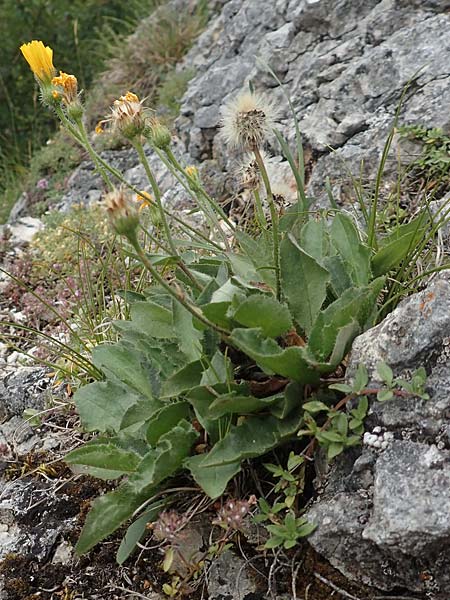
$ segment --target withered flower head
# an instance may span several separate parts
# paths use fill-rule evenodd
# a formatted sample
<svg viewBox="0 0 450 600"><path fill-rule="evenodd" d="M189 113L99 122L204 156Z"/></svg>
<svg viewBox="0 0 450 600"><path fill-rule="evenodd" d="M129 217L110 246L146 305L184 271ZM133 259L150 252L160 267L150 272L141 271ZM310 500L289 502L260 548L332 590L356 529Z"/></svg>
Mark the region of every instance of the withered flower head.
<svg viewBox="0 0 450 600"><path fill-rule="evenodd" d="M59 75L52 78L51 82L57 89L53 93L54 97L61 97L66 105L72 103L78 99L78 83L76 77L73 75L65 73L61 71Z"/></svg>
<svg viewBox="0 0 450 600"><path fill-rule="evenodd" d="M251 191L260 189L261 183L261 176L258 164L253 154L248 153L244 158L238 169L241 183L243 188ZM264 163L267 164L268 157L264 151L261 151L261 156Z"/></svg>
<svg viewBox="0 0 450 600"><path fill-rule="evenodd" d="M255 148L260 148L273 129L277 111L273 103L260 94L249 92L243 92L236 98L232 100L222 108L222 126L221 135L227 145L233 148L241 148L245 150L252 150Z"/></svg>
<svg viewBox="0 0 450 600"><path fill-rule="evenodd" d="M158 519L153 526L153 531L156 538L160 540L166 540L171 542L175 542L179 536L180 531L186 525L186 518L173 510L161 512Z"/></svg>
<svg viewBox="0 0 450 600"><path fill-rule="evenodd" d="M111 117L110 119L113 124L114 129L119 130L127 139L132 139L143 133L145 126L145 122L144 107L136 94L128 91L125 95L114 101L111 111Z"/></svg>
<svg viewBox="0 0 450 600"><path fill-rule="evenodd" d="M107 194L104 199L104 206L111 222L115 230L119 235L123 235L129 237L134 235L135 231L139 224L139 216L135 206L131 203L128 195L123 188L115 189Z"/></svg>
<svg viewBox="0 0 450 600"><path fill-rule="evenodd" d="M218 525L225 529L238 529L242 528L243 520L250 511L252 506L256 504L256 498L253 494L248 500L241 500L229 499L218 512L217 520L216 518L213 523Z"/></svg>

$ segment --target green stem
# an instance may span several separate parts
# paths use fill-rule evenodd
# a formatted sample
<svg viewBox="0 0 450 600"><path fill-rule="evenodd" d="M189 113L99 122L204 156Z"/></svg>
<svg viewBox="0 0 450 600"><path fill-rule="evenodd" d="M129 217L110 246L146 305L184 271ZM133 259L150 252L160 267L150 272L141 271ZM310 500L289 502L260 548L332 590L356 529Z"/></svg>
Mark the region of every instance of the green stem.
<svg viewBox="0 0 450 600"><path fill-rule="evenodd" d="M134 232L127 236L130 242L134 248L142 263L152 276L165 290L197 319L209 328L213 329L223 336L228 337L230 332L213 323L206 318L200 309L188 302L182 294L177 292L163 279L147 257L138 240L136 232Z"/></svg>
<svg viewBox="0 0 450 600"><path fill-rule="evenodd" d="M157 147L154 148L161 160L196 203L199 207L211 221L213 225L218 231L221 236L227 251L231 253L231 248L227 236L223 231L219 221L216 215L217 212L229 226L233 229L233 225L219 205L204 191L200 183L187 174L170 149L165 150L167 158L164 155ZM188 186L179 174L180 173L188 180ZM205 207L202 198L208 200Z"/></svg>
<svg viewBox="0 0 450 600"><path fill-rule="evenodd" d="M151 169L141 142L136 139L133 139L132 143L137 152L140 161L144 167L146 174L152 188L154 197L158 207L166 239L172 253L176 256L179 256L174 245L165 212L163 208L160 189L154 176Z"/></svg>
<svg viewBox="0 0 450 600"><path fill-rule="evenodd" d="M278 214L275 205L271 188L270 182L265 165L258 147L256 145L253 150L257 164L259 169L266 189L267 199L269 206L271 216L272 224L273 250L274 267L276 278L276 296L279 301L281 298L281 288L280 265L279 240Z"/></svg>

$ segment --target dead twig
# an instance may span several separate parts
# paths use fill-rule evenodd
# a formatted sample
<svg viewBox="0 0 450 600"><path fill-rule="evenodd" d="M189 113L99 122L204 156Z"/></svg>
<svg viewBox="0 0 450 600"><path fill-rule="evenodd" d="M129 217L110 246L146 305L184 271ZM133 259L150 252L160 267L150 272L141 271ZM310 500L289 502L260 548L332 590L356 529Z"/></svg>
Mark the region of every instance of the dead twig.
<svg viewBox="0 0 450 600"><path fill-rule="evenodd" d="M314 571L314 577L341 595L352 600L361 600L361 599L355 596L340 588L330 581L318 573Z"/></svg>

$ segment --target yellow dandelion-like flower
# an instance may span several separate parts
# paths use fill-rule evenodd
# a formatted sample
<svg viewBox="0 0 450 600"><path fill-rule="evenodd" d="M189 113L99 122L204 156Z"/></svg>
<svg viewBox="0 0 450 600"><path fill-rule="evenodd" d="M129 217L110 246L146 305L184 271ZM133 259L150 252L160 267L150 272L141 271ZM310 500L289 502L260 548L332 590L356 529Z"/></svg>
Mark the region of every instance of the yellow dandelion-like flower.
<svg viewBox="0 0 450 600"><path fill-rule="evenodd" d="M32 71L40 83L48 85L55 73L55 69L53 65L53 50L49 47L44 45L42 41L33 40L33 41L22 45L20 49L24 57L28 63Z"/></svg>
<svg viewBox="0 0 450 600"><path fill-rule="evenodd" d="M198 170L196 166L190 165L185 168L185 171L188 176L192 178L197 179L199 174L198 175Z"/></svg>
<svg viewBox="0 0 450 600"><path fill-rule="evenodd" d="M224 106L222 109L222 126L221 135L227 145L233 148L241 148L245 150L252 150L261 146L273 129L277 115L277 111L275 105L261 94L249 92L244 92Z"/></svg>
<svg viewBox="0 0 450 600"><path fill-rule="evenodd" d="M65 103L69 104L77 100L78 92L78 83L76 77L73 75L65 73L61 71L59 72L59 76L52 77L51 84L60 89L53 92L54 98L56 93L58 97L62 97Z"/></svg>
<svg viewBox="0 0 450 600"><path fill-rule="evenodd" d="M138 194L137 193L135 198L136 202L140 203L139 212L141 212L144 208L149 207L153 207L154 205L154 200L152 196L148 192L144 191L143 191Z"/></svg>

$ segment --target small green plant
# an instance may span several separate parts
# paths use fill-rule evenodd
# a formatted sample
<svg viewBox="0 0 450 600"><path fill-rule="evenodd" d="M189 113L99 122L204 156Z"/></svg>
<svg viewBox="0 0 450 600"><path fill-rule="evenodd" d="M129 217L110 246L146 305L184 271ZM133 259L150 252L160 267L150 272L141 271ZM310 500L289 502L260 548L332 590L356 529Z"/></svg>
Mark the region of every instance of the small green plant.
<svg viewBox="0 0 450 600"><path fill-rule="evenodd" d="M414 177L420 177L426 179L428 190L437 185L447 185L443 180L448 174L450 166L450 137L440 129L436 128L429 129L420 125L411 125L407 126L401 126L397 129L401 137L421 142L422 148L421 152L410 165L413 170Z"/></svg>

